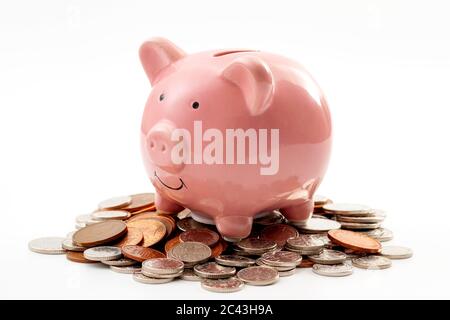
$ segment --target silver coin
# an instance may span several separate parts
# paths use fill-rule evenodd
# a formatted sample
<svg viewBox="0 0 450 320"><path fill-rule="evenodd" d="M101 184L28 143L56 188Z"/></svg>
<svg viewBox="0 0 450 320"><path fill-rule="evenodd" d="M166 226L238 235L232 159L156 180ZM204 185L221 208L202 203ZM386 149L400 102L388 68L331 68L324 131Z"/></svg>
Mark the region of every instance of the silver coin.
<svg viewBox="0 0 450 320"><path fill-rule="evenodd" d="M117 247L109 246L99 246L97 247L93 247L86 250L85 250L83 254L86 259L94 261L115 260L119 259L122 256L121 249Z"/></svg>
<svg viewBox="0 0 450 320"><path fill-rule="evenodd" d="M277 211L272 211L272 212L265 216L257 219L254 219L254 223L258 225L265 226L267 226L275 224L280 224L286 221L285 220L284 216L279 212Z"/></svg>
<svg viewBox="0 0 450 320"><path fill-rule="evenodd" d="M286 246L296 249L308 251L320 250L323 247L330 242L329 238L325 235L321 234L302 234L298 236L291 238L287 240Z"/></svg>
<svg viewBox="0 0 450 320"><path fill-rule="evenodd" d="M282 267L295 267L300 264L302 260L302 256L299 254L294 252L286 251L279 251L277 252L272 252L266 253L261 256L261 260L266 264L271 266Z"/></svg>
<svg viewBox="0 0 450 320"><path fill-rule="evenodd" d="M379 223L362 223L342 222L341 220L340 224L341 222L342 229L359 230L367 230L377 229L381 226L380 225Z"/></svg>
<svg viewBox="0 0 450 320"><path fill-rule="evenodd" d="M78 224L84 224L92 218L91 214L80 214L82 215L78 215L75 219L75 222Z"/></svg>
<svg viewBox="0 0 450 320"><path fill-rule="evenodd" d="M78 230L83 228L86 227L86 223L76 223L75 225L75 229Z"/></svg>
<svg viewBox="0 0 450 320"><path fill-rule="evenodd" d="M99 203L98 208L103 210L108 209L114 209L124 207L130 204L132 200L133 199L129 196L120 196L116 197L113 197L105 200Z"/></svg>
<svg viewBox="0 0 450 320"><path fill-rule="evenodd" d="M391 267L392 263L390 259L382 256L372 255L356 258L352 260L352 264L356 267L364 269L372 269L370 270L385 269Z"/></svg>
<svg viewBox="0 0 450 320"><path fill-rule="evenodd" d="M86 250L87 249L86 247L78 246L75 244L73 242L71 238L67 239L65 239L62 243L62 247L67 250L69 251L73 251L82 252Z"/></svg>
<svg viewBox="0 0 450 320"><path fill-rule="evenodd" d="M170 282L174 280L174 278L163 278L165 279L159 278L154 278L148 277L144 275L141 273L134 273L133 275L133 279L138 282L146 284L159 284L166 283Z"/></svg>
<svg viewBox="0 0 450 320"><path fill-rule="evenodd" d="M155 258L144 261L142 264L142 270L150 273L163 274L173 274L178 273L183 271L184 267L184 263L179 260L168 258Z"/></svg>
<svg viewBox="0 0 450 320"><path fill-rule="evenodd" d="M141 265L139 264L134 264L136 265L124 266L115 266L111 265L110 268L113 271L118 273L127 274L131 274L140 273L141 271Z"/></svg>
<svg viewBox="0 0 450 320"><path fill-rule="evenodd" d="M330 265L318 264L314 264L312 269L314 273L324 276L335 277L341 277L350 275L353 273L353 269L351 265L352 264L347 264L343 263L341 264Z"/></svg>
<svg viewBox="0 0 450 320"><path fill-rule="evenodd" d="M367 206L359 204L343 203L328 203L323 206L323 210L328 213L346 215L351 215L366 214L370 212L371 208Z"/></svg>
<svg viewBox="0 0 450 320"><path fill-rule="evenodd" d="M325 249L321 254L308 256L309 259L315 263L320 264L328 264L326 265L334 264L338 264L343 263L346 259L346 254L342 252L334 250Z"/></svg>
<svg viewBox="0 0 450 320"><path fill-rule="evenodd" d="M143 267L141 273L146 276L152 278L162 278L160 279L172 278L172 279L180 276L183 274L183 270L180 271L175 273L169 274L163 274L152 272L145 270L144 271Z"/></svg>
<svg viewBox="0 0 450 320"><path fill-rule="evenodd" d="M85 226L90 226L88 225L96 224L101 222L103 221L91 219L87 221L86 220Z"/></svg>
<svg viewBox="0 0 450 320"><path fill-rule="evenodd" d="M200 223L193 219L189 217L182 219L177 222L177 226L182 232L195 229L203 229L208 228L208 225Z"/></svg>
<svg viewBox="0 0 450 320"><path fill-rule="evenodd" d="M238 248L245 251L249 253L253 253L257 254L266 252L276 248L277 246L276 242L271 240L267 240L256 238L247 238L240 241L236 244Z"/></svg>
<svg viewBox="0 0 450 320"><path fill-rule="evenodd" d="M392 231L388 229L384 228L379 228L372 230L362 232L364 233L370 237L374 238L380 241L380 242L384 242L392 240L394 236Z"/></svg>
<svg viewBox="0 0 450 320"><path fill-rule="evenodd" d="M245 267L250 266L255 264L255 260L250 258L236 255L219 255L219 256L215 258L215 260L218 264L226 266L239 267Z"/></svg>
<svg viewBox="0 0 450 320"><path fill-rule="evenodd" d="M66 236L66 239L72 239L74 234L78 231L76 230L74 231L69 232Z"/></svg>
<svg viewBox="0 0 450 320"><path fill-rule="evenodd" d="M315 194L313 198L315 208L316 207L317 207L325 205L327 203L333 202L330 199L322 195Z"/></svg>
<svg viewBox="0 0 450 320"><path fill-rule="evenodd" d="M315 218L311 218L305 223L307 224L297 226L300 230L305 232L312 233L316 233L327 232L331 230L339 229L342 225L338 222L328 219Z"/></svg>
<svg viewBox="0 0 450 320"><path fill-rule="evenodd" d="M178 213L177 214L177 218L181 220L186 218L190 216L191 214L192 213L190 209L186 208L185 209L181 211ZM183 231L185 231L184 229Z"/></svg>
<svg viewBox="0 0 450 320"><path fill-rule="evenodd" d="M92 213L92 219L95 220L101 221L110 220L123 220L127 219L131 216L129 212L122 210L105 210L101 211L97 211Z"/></svg>
<svg viewBox="0 0 450 320"><path fill-rule="evenodd" d="M176 245L170 250L170 254L172 258L176 259L188 264L191 263L197 263L204 260L209 259L212 253L211 249L206 245L202 243L198 242L183 242Z"/></svg>
<svg viewBox="0 0 450 320"><path fill-rule="evenodd" d="M137 264L137 261L126 258L119 258L121 259L113 260L105 260L101 261L103 264L111 266L117 266L121 267L125 266L129 266Z"/></svg>
<svg viewBox="0 0 450 320"><path fill-rule="evenodd" d="M413 253L413 252L410 248L399 246L383 246L380 253L381 255L390 259L406 259L412 257Z"/></svg>
<svg viewBox="0 0 450 320"><path fill-rule="evenodd" d="M365 216L361 217L351 216L337 216L337 221L341 222L360 223L380 223L384 221L385 217L381 216L374 215L372 216Z"/></svg>
<svg viewBox="0 0 450 320"><path fill-rule="evenodd" d="M293 267L291 266L283 266L285 267L278 266L274 266L266 264L262 258L258 258L257 260L256 258L256 265L261 266L270 267L275 269L280 272L283 271L287 271L293 269Z"/></svg>
<svg viewBox="0 0 450 320"><path fill-rule="evenodd" d="M291 269L283 271L278 271L278 273L280 277L284 277L291 276L295 274L297 269L296 268L292 268L294 269Z"/></svg>
<svg viewBox="0 0 450 320"><path fill-rule="evenodd" d="M184 270L180 277L181 279L189 281L199 281L203 280L192 270L194 269L184 269Z"/></svg>
<svg viewBox="0 0 450 320"><path fill-rule="evenodd" d="M194 268L194 272L199 276L203 278L217 279L220 278L227 278L233 276L236 272L236 268L232 267L224 266L218 264L214 262L208 262L203 264L197 265Z"/></svg>
<svg viewBox="0 0 450 320"><path fill-rule="evenodd" d="M41 238L35 239L33 240L28 243L29 250L36 253L47 254L63 254L67 251L62 247L62 243L64 242L65 238L59 237L43 237L45 238Z"/></svg>
<svg viewBox="0 0 450 320"><path fill-rule="evenodd" d="M273 268L269 267L261 266L253 266L242 269L237 273L237 277L244 282L250 285L255 285L259 286L264 285L269 285L275 283L279 278L279 274L277 270Z"/></svg>
<svg viewBox="0 0 450 320"><path fill-rule="evenodd" d="M317 213L313 213L315 214L312 214L311 218L327 219L329 219L329 218L323 215Z"/></svg>
<svg viewBox="0 0 450 320"><path fill-rule="evenodd" d="M203 279L201 283L202 288L203 288L209 291L223 293L227 293L241 291L244 286L244 282L241 280L235 277L229 277L231 278L223 279Z"/></svg>
<svg viewBox="0 0 450 320"><path fill-rule="evenodd" d="M322 248L315 250L301 250L292 248L286 245L285 250L295 252L301 255L307 255L305 256L313 255L317 255L323 252L324 248Z"/></svg>

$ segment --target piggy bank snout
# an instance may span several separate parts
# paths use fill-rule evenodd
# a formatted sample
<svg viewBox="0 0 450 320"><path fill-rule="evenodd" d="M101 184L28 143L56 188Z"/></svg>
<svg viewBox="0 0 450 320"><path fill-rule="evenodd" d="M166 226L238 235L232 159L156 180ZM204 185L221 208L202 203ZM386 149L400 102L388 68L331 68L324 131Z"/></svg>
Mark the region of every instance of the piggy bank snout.
<svg viewBox="0 0 450 320"><path fill-rule="evenodd" d="M184 164L179 162L172 159L172 149L176 146L178 142L171 139L175 126L169 122L158 122L146 135L146 142L148 153L152 162L158 167L162 169L171 173L175 173L180 171L184 166Z"/></svg>

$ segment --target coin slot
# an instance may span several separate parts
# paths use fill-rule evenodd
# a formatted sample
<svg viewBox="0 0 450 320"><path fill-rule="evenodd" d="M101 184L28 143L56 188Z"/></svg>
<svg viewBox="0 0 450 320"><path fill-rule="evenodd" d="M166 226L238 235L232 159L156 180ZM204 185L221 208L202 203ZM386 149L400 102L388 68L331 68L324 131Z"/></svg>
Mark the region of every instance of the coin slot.
<svg viewBox="0 0 450 320"><path fill-rule="evenodd" d="M258 52L258 50L239 49L238 49L234 50L229 50L217 52L212 56L216 57L220 57L226 55L237 53L254 52Z"/></svg>

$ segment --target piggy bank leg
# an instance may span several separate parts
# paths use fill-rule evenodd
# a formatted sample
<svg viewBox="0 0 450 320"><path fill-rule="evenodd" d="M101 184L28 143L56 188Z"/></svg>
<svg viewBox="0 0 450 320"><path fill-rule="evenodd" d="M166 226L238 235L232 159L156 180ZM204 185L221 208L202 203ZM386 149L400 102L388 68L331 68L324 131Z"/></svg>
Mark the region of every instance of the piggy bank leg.
<svg viewBox="0 0 450 320"><path fill-rule="evenodd" d="M295 222L297 224L304 224L308 221L312 214L314 209L314 202L313 200L309 200L302 203L293 206L282 208L281 207L280 211L284 216L285 218L291 222Z"/></svg>
<svg viewBox="0 0 450 320"><path fill-rule="evenodd" d="M157 192L156 191L155 198L155 205L158 210L167 213L176 213L182 211L184 208L175 203L168 199L163 197Z"/></svg>
<svg viewBox="0 0 450 320"><path fill-rule="evenodd" d="M235 242L247 237L250 235L252 227L253 219L252 217L242 216L219 216L215 218L215 223L218 230L225 240Z"/></svg>

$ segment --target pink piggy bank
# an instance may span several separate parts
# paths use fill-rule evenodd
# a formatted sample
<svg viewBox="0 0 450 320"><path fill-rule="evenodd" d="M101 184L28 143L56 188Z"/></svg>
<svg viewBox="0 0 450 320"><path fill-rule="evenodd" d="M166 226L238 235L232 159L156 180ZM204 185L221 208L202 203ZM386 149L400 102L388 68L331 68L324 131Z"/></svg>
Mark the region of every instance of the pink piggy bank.
<svg viewBox="0 0 450 320"><path fill-rule="evenodd" d="M150 179L156 190L156 208L165 212L177 212L185 207L193 211L193 218L200 222L213 223L225 239L232 241L247 237L251 231L253 219L277 209L294 225L306 223L312 214L314 206L313 196L325 174L329 159L331 146L331 120L327 103L321 90L305 69L297 63L285 57L255 50L217 50L188 54L169 41L161 38L155 38L144 43L139 50L141 62L153 88L146 103L141 129L141 143L143 159Z"/></svg>

